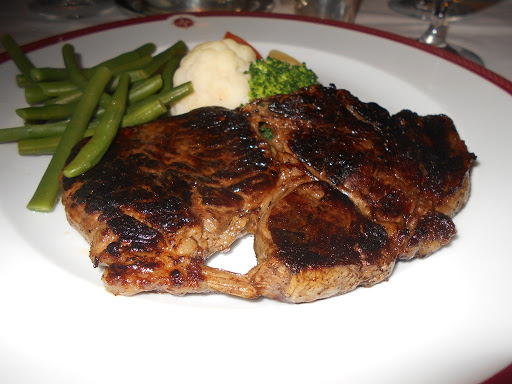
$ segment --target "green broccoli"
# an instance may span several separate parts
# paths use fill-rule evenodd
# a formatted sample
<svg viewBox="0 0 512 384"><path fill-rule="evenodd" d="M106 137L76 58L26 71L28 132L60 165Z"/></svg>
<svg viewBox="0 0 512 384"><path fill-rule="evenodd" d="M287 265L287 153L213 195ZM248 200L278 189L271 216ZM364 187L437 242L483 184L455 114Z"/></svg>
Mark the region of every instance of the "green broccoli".
<svg viewBox="0 0 512 384"><path fill-rule="evenodd" d="M251 63L247 72L250 76L248 81L250 89L249 98L251 101L257 98L263 98L278 94L287 94L295 91L310 85L317 84L318 77L314 72L306 67L305 63L298 65L293 65L270 57L265 60L259 59Z"/></svg>

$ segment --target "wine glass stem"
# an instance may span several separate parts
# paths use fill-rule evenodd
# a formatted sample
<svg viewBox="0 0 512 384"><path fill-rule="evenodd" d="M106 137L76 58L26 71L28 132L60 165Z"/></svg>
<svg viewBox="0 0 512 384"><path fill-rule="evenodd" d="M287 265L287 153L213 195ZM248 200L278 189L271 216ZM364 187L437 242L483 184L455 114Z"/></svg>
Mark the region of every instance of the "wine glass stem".
<svg viewBox="0 0 512 384"><path fill-rule="evenodd" d="M429 28L425 32L419 39L419 41L436 47L443 48L447 46L446 38L448 31L448 25L446 19L446 13L448 5L448 1L442 0L435 0L434 3L434 10L432 16L431 22Z"/></svg>

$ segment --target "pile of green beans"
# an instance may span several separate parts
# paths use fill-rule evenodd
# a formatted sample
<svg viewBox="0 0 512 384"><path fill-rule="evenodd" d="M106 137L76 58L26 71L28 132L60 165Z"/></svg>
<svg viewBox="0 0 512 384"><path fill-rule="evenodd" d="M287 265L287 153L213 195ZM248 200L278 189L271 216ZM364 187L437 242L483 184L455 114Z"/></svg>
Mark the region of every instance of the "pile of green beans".
<svg viewBox="0 0 512 384"><path fill-rule="evenodd" d="M108 149L120 128L146 123L169 114L169 106L194 91L190 82L175 87L171 79L187 49L186 43L180 41L156 55L156 44L148 43L88 68L81 67L73 45L65 43L62 47L63 68L35 67L23 50L8 34L0 36L0 41L20 72L15 78L17 86L24 89L27 106L16 110L17 115L24 120L24 125L0 129L0 143L17 142L19 155L32 155L51 154L52 158L27 208L35 211L52 212L60 192L59 179L62 173L67 177L75 177L87 171L96 165ZM66 164L72 148L85 137L91 137L71 162Z"/></svg>

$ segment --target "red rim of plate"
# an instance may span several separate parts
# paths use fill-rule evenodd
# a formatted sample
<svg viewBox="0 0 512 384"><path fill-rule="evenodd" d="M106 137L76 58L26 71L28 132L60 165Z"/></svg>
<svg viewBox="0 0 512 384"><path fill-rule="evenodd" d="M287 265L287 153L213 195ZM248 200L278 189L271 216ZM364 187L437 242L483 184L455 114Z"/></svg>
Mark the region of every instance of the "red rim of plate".
<svg viewBox="0 0 512 384"><path fill-rule="evenodd" d="M363 26L338 21L319 19L310 17L293 15L277 14L258 12L202 12L196 13L190 12L188 13L173 13L140 17L107 23L57 35L23 45L22 49L26 52L33 51L51 45L69 40L78 37L121 27L164 20L170 17L178 15L189 15L197 17L224 17L228 16L235 17L247 17L284 19L300 21L333 26L352 30L384 38L422 50L442 58L462 67L487 80L499 87L508 93L512 95L512 82L501 76L475 63L451 53L416 41L412 39L404 37L387 32ZM9 60L8 54L4 52L0 54L0 63Z"/></svg>

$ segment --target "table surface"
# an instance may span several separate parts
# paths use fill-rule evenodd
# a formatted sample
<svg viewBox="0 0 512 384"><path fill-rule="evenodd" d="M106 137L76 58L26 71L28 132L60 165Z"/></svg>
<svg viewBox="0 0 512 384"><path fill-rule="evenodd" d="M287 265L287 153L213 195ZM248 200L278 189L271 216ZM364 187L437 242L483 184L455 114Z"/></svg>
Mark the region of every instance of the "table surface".
<svg viewBox="0 0 512 384"><path fill-rule="evenodd" d="M450 27L448 38L450 43L457 44L478 53L485 63L486 68L512 81L512 0L503 0L502 2L483 11L473 14L453 23ZM51 36L103 23L141 16L124 9L112 0L112 7L97 16L78 19L53 21L38 17L29 11L27 5L30 0L4 0L0 5L0 33L10 33L18 43L25 44ZM357 24L412 38L417 38L427 29L428 22L396 13L389 8L386 0L361 0L360 8L355 20ZM275 0L274 13L293 13L292 0Z"/></svg>

